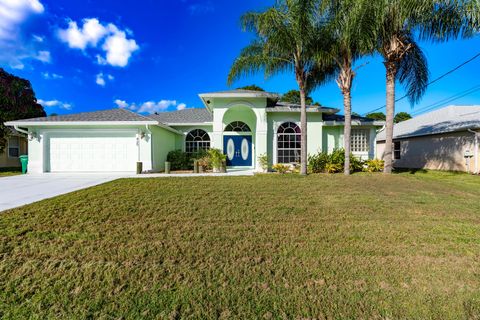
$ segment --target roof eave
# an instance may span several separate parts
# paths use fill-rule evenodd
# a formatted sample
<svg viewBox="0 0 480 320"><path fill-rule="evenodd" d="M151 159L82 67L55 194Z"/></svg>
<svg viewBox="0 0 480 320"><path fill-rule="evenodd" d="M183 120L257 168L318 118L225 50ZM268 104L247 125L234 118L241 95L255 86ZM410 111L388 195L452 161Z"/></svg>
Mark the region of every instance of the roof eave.
<svg viewBox="0 0 480 320"><path fill-rule="evenodd" d="M5 123L5 125L10 126L34 127L37 126L80 126L106 125L156 125L160 123L156 121L10 121Z"/></svg>
<svg viewBox="0 0 480 320"><path fill-rule="evenodd" d="M381 127L385 125L385 122L381 121L364 121L352 120L351 123L352 125L361 126L376 126ZM337 126L345 125L345 122L343 121L328 121L324 121L324 125Z"/></svg>
<svg viewBox="0 0 480 320"><path fill-rule="evenodd" d="M189 126L206 125L213 125L213 122L192 122L188 123L165 123L166 125L171 126Z"/></svg>

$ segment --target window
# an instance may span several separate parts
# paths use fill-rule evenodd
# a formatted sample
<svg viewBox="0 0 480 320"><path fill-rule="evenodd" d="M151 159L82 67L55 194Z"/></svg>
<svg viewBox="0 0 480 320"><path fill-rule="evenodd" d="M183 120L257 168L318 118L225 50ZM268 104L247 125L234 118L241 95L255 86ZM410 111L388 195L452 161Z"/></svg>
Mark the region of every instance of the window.
<svg viewBox="0 0 480 320"><path fill-rule="evenodd" d="M210 149L210 138L208 134L208 133L203 130L199 129L196 129L189 132L186 137L185 149L186 153L192 154L197 152L201 150L206 150Z"/></svg>
<svg viewBox="0 0 480 320"><path fill-rule="evenodd" d="M400 160L401 158L401 143L400 141L396 141L395 143L394 141L394 160Z"/></svg>
<svg viewBox="0 0 480 320"><path fill-rule="evenodd" d="M368 152L369 150L369 130L367 129L353 129L351 132L351 151L355 153L355 152L360 153Z"/></svg>
<svg viewBox="0 0 480 320"><path fill-rule="evenodd" d="M226 126L226 127L224 131L231 132L251 132L251 131L248 125L243 122L239 121L235 121Z"/></svg>
<svg viewBox="0 0 480 320"><path fill-rule="evenodd" d="M19 156L20 152L19 143L19 138L17 137L10 137L8 140L8 156L14 158L20 157Z"/></svg>
<svg viewBox="0 0 480 320"><path fill-rule="evenodd" d="M296 124L292 122L282 123L277 132L277 163L299 163L301 155L301 132L300 127Z"/></svg>

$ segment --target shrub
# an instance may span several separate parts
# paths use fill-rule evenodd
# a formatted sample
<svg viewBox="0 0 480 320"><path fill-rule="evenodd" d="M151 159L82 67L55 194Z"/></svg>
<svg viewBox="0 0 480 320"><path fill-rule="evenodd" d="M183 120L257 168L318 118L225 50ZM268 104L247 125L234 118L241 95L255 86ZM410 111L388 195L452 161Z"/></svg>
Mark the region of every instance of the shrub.
<svg viewBox="0 0 480 320"><path fill-rule="evenodd" d="M168 153L167 157L167 161L171 163L171 170L187 170L191 168L190 159L190 158L186 153L181 150L176 150Z"/></svg>
<svg viewBox="0 0 480 320"><path fill-rule="evenodd" d="M344 149L336 149L330 154L325 152L321 152L315 155L309 157L308 166L309 172L314 173L332 173L339 172L343 171L344 167L345 157L345 153ZM351 172L362 171L364 165L363 161L351 154L350 157L350 168Z"/></svg>
<svg viewBox="0 0 480 320"><path fill-rule="evenodd" d="M339 172L343 170L343 166L339 164L331 162L330 162L326 164L325 168L325 172L328 173L335 173Z"/></svg>
<svg viewBox="0 0 480 320"><path fill-rule="evenodd" d="M267 154L263 153L265 154L260 155L258 158L261 168L265 171L267 171L269 167L268 158Z"/></svg>
<svg viewBox="0 0 480 320"><path fill-rule="evenodd" d="M364 166L363 171L371 173L375 172L379 172L383 171L384 167L384 160L374 159L373 160L369 160L365 161L365 165Z"/></svg>
<svg viewBox="0 0 480 320"><path fill-rule="evenodd" d="M285 174L290 168L290 166L289 165L281 164L276 164L271 167L275 170L275 171L281 174Z"/></svg>
<svg viewBox="0 0 480 320"><path fill-rule="evenodd" d="M330 159L328 154L324 152L320 152L315 155L311 156L309 156L308 161L308 169L310 173L321 173L325 172L325 169L326 165L330 160Z"/></svg>
<svg viewBox="0 0 480 320"><path fill-rule="evenodd" d="M213 148L208 150L208 158L209 156L211 166L216 169L220 169L222 167L223 163L226 159L226 155L219 149L218 149Z"/></svg>

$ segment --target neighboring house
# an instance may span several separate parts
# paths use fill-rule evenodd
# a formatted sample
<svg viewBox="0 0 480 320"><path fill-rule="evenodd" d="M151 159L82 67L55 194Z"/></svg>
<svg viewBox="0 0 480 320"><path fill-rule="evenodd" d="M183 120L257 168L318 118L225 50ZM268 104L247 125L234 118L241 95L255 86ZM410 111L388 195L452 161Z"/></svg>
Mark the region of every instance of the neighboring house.
<svg viewBox="0 0 480 320"><path fill-rule="evenodd" d="M7 127L8 133L4 150L0 152L0 168L17 168L22 167L18 156L27 154L27 140L25 135L12 128Z"/></svg>
<svg viewBox="0 0 480 320"><path fill-rule="evenodd" d="M227 166L231 168L248 168L260 171L259 156L267 153L270 164L283 163L298 163L300 159L301 132L300 127L300 106L278 102L278 96L270 93L244 90L234 90L199 95L205 108L161 113L145 116L122 109L118 109L14 121L6 123L29 134L29 173L50 172L135 171L137 161L142 162L145 171L163 171L168 152L179 149L191 154L201 149L220 148L227 156ZM343 148L343 117L335 114L340 110L325 107L308 106L308 153L313 154L323 150L331 152L336 148ZM354 154L365 159L374 157L376 132L385 123L362 118L355 118L353 122L352 141L352 150Z"/></svg>
<svg viewBox="0 0 480 320"><path fill-rule="evenodd" d="M479 150L480 128L480 106L449 106L419 116L407 121L394 125L394 143L393 150L394 167L401 168L445 170L471 172L478 173L480 168ZM378 133L377 142L377 154L381 159L384 153L385 143L385 131Z"/></svg>

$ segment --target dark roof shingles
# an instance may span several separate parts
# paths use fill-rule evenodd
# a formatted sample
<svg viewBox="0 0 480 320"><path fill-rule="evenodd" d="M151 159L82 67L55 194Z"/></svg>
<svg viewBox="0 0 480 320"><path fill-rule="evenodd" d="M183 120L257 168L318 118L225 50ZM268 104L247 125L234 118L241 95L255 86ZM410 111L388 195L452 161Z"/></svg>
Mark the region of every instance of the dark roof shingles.
<svg viewBox="0 0 480 320"><path fill-rule="evenodd" d="M169 112L162 112L150 115L148 117L155 120L165 124L171 124L194 123L199 123L212 122L213 118L212 114L206 109L196 108L186 109L177 111Z"/></svg>
<svg viewBox="0 0 480 320"><path fill-rule="evenodd" d="M79 113L45 117L25 119L18 121L27 122L84 122L96 122L119 121L123 122L148 121L152 121L152 119L146 117L131 111L126 110L118 108L119 109L112 109L99 111Z"/></svg>

